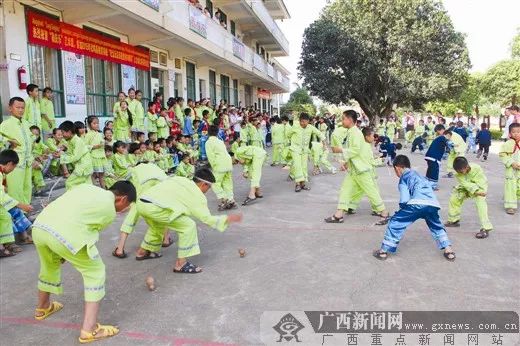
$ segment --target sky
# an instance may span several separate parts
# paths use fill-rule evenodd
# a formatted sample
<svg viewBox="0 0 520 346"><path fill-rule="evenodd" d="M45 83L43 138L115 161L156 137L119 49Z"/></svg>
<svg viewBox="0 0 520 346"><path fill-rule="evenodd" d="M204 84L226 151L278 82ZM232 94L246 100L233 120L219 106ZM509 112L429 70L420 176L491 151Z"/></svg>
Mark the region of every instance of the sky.
<svg viewBox="0 0 520 346"><path fill-rule="evenodd" d="M455 29L466 34L466 40L472 65L472 72L483 72L497 62L510 57L510 43L520 25L520 0L443 0L444 5L453 21ZM284 0L292 19L277 23L290 41L290 56L277 59L291 72L291 91L295 88L293 83L298 82L297 67L301 52L302 38L305 28L318 18L322 8L326 6L326 0Z"/></svg>

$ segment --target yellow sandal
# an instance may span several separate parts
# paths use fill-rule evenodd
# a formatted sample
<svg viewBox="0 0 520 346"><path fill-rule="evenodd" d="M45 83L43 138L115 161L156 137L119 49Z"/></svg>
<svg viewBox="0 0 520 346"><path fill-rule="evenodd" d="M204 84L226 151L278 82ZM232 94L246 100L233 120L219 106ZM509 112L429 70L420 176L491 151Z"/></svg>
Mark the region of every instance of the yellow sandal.
<svg viewBox="0 0 520 346"><path fill-rule="evenodd" d="M79 337L79 342L83 344L92 342L108 338L116 335L119 333L119 329L117 327L109 325L102 325L98 323L96 328L93 332L89 332L82 330L83 333L87 334L87 337ZM103 330L105 334L105 335L98 336Z"/></svg>
<svg viewBox="0 0 520 346"><path fill-rule="evenodd" d="M63 308L63 304L60 303L56 301L53 301L47 309L39 308L35 309L36 314L37 313L42 311L43 315L39 316L35 314L34 316L36 320L42 320L59 311Z"/></svg>

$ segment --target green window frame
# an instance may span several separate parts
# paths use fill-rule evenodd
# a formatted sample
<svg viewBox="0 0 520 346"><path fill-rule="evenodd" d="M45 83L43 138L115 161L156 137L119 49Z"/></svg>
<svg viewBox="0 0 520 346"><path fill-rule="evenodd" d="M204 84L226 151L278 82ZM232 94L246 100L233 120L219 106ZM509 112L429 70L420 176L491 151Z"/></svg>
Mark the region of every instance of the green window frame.
<svg viewBox="0 0 520 346"><path fill-rule="evenodd" d="M233 81L233 101L235 106L238 106L239 104L238 87L238 81L239 80L235 79Z"/></svg>
<svg viewBox="0 0 520 346"><path fill-rule="evenodd" d="M213 105L215 105L217 104L216 99L216 72L212 70L210 70L209 73L209 94Z"/></svg>
<svg viewBox="0 0 520 346"><path fill-rule="evenodd" d="M186 71L187 93L187 99L190 99L195 100L196 98L196 80L195 69L195 65L189 62L186 62Z"/></svg>
<svg viewBox="0 0 520 346"><path fill-rule="evenodd" d="M230 20L230 31L233 36L236 36L236 23L232 20Z"/></svg>
<svg viewBox="0 0 520 346"><path fill-rule="evenodd" d="M86 91L87 115L94 115L100 117L113 117L113 106L117 100L117 95L121 89L121 68L120 64L93 58L85 56Z"/></svg>
<svg viewBox="0 0 520 346"><path fill-rule="evenodd" d="M221 99L225 99L228 104L230 101L230 90L229 86L230 80L228 76L222 75L220 76L221 90Z"/></svg>

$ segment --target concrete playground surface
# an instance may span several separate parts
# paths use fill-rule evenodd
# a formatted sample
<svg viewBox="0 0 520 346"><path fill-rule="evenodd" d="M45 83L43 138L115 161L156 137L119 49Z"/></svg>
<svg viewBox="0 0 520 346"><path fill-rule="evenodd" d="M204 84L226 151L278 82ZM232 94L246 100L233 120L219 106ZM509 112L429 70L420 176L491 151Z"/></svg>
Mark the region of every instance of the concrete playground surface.
<svg viewBox="0 0 520 346"><path fill-rule="evenodd" d="M260 317L266 311L334 310L353 311L358 310L405 311L409 310L470 311L520 311L520 214L507 216L503 208L504 169L496 154L492 154L487 162L480 162L489 179L488 206L494 231L487 240L477 240L474 235L480 228L473 201L466 201L460 228L447 230L458 257L454 263L447 262L437 250L423 220L408 229L396 255L383 262L375 260L371 254L381 243L385 228L372 225L378 220L370 215L369 202L364 199L355 215L347 216L344 224L330 225L322 221L336 209L337 196L344 174L323 174L311 179L312 191L295 193L293 184L286 181L287 171L265 165L262 181L265 198L238 210L244 213L243 223L231 226L224 234L200 224L199 235L202 254L190 260L204 269L203 273L195 275L173 274L172 270L176 255L176 244L163 251L163 258L138 262L133 257L147 227L142 220L126 245L129 258L122 260L111 256L123 216L101 234L98 246L107 268L107 294L101 305L100 322L118 324L122 334L101 343L108 345L260 345ZM0 345L76 345L83 312L83 287L81 276L68 263L63 266L64 295L53 298L65 304L63 310L42 322L33 320L39 263L34 247L25 247L23 253L0 261ZM398 209L397 179L391 168L378 168L379 182L383 198L390 212ZM438 197L442 205L441 216L446 221L449 195L455 179L442 179ZM241 167L235 167L235 196L240 203L247 194L248 184L241 176ZM427 167L422 155L411 155L414 167L423 174ZM144 281L149 274L159 283L156 292L148 291ZM217 213L215 195L209 191L208 198L212 211ZM238 248L246 249L246 257L240 258ZM476 161L474 155L468 155L472 162Z"/></svg>

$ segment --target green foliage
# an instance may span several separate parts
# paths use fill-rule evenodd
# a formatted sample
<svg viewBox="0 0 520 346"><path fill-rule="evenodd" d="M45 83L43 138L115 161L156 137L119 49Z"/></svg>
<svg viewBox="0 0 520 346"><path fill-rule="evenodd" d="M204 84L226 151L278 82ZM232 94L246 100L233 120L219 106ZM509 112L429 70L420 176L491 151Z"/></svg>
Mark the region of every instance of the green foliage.
<svg viewBox="0 0 520 346"><path fill-rule="evenodd" d="M502 137L503 131L502 131L498 129L490 129L491 137L492 135L492 140L500 140Z"/></svg>
<svg viewBox="0 0 520 346"><path fill-rule="evenodd" d="M298 114L302 112L308 113L313 117L316 113L316 107L313 102L312 98L309 93L305 88L298 87L295 91L292 92L288 101L285 105L281 107L281 115L285 115L288 116Z"/></svg>
<svg viewBox="0 0 520 346"><path fill-rule="evenodd" d="M452 22L439 0L335 0L325 8L320 18L309 26L305 31L299 70L305 86L315 95L328 102L339 104L354 98L370 118L389 115L395 103L409 105L416 108L431 99L446 99L460 94L467 82L470 63L463 34L454 30Z"/></svg>
<svg viewBox="0 0 520 346"><path fill-rule="evenodd" d="M512 58L520 58L520 28L517 29L517 34L513 39L511 43L511 54Z"/></svg>
<svg viewBox="0 0 520 346"><path fill-rule="evenodd" d="M480 83L483 95L488 98L492 103L498 103L503 106L511 104L514 96L520 96L520 59L512 59L510 60L505 60L498 63L493 66L483 75Z"/></svg>

